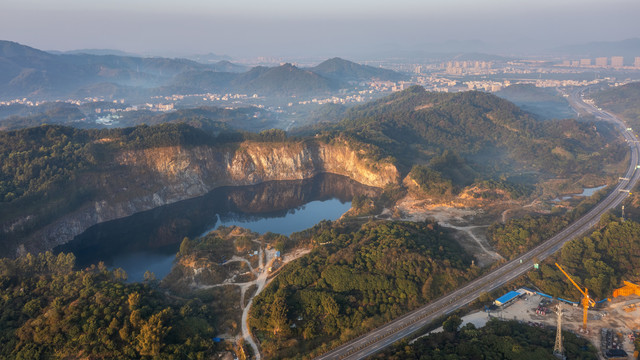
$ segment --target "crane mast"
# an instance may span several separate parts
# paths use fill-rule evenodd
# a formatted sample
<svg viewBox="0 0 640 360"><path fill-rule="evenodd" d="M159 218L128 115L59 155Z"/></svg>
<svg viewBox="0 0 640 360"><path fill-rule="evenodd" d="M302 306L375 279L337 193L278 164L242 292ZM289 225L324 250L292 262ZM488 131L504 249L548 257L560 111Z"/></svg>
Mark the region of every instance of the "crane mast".
<svg viewBox="0 0 640 360"><path fill-rule="evenodd" d="M582 289L557 262L555 264L560 270L569 280L581 293L583 296L581 302L583 309L583 326L582 328L585 333L587 329L588 310L589 306L595 306L595 302L589 297L588 290L587 288Z"/></svg>

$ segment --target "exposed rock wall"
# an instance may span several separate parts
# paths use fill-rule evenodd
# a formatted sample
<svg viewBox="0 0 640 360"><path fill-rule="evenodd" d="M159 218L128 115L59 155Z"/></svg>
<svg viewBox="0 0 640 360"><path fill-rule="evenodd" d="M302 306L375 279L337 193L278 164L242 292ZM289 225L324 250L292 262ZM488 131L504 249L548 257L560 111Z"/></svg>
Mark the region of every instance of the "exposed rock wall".
<svg viewBox="0 0 640 360"><path fill-rule="evenodd" d="M43 251L67 242L93 225L182 200L202 195L219 186L250 185L268 181L307 179L321 173L332 173L345 176L365 185L379 187L399 182L400 174L393 164L386 162L375 162L359 154L345 143L336 142L329 144L309 140L300 142L270 143L245 142L224 147L170 147L121 152L114 160L114 173L103 175L100 181L102 198L62 217L33 234L24 242L26 251Z"/></svg>
<svg viewBox="0 0 640 360"><path fill-rule="evenodd" d="M345 144L327 144L307 141L294 143L265 143L245 142L232 147L221 148L201 147L187 149L178 147L172 147L125 152L117 159L118 163L135 168L139 171L151 171L162 177L170 184L179 183L187 191L192 188L196 192L214 187L228 185L250 185L266 181L281 180L298 180L312 177L320 173L327 172L347 176L365 185L380 187L399 181L399 174L395 166L389 163L376 163L359 155Z"/></svg>

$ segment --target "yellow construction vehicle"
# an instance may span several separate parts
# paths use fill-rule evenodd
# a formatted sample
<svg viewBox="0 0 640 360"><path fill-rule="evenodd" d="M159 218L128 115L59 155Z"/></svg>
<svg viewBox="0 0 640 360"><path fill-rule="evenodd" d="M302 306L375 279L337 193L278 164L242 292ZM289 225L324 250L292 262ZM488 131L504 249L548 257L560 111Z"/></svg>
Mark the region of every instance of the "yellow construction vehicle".
<svg viewBox="0 0 640 360"><path fill-rule="evenodd" d="M587 288L582 289L564 270L559 264L555 263L555 264L561 271L578 290L582 293L583 297L581 301L583 308L583 331L586 332L587 326L588 310L589 306L595 306L595 301L590 298L588 292Z"/></svg>
<svg viewBox="0 0 640 360"><path fill-rule="evenodd" d="M626 285L622 287L614 290L613 292L613 296L614 298L620 296L628 296L634 294L635 294L640 296L640 286L633 283L626 281L622 282Z"/></svg>

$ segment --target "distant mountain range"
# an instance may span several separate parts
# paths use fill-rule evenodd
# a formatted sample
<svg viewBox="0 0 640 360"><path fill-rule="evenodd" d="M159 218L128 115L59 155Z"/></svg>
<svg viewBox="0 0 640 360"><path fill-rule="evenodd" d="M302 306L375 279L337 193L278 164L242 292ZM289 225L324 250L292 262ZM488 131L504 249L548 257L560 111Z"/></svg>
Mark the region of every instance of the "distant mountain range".
<svg viewBox="0 0 640 360"><path fill-rule="evenodd" d="M210 91L253 93L261 95L284 95L326 93L338 90L352 81L389 80L396 81L406 78L402 74L389 70L358 64L338 58L328 60L312 68L304 69L288 64L275 67L257 67L250 69L225 60L205 64L185 59L151 58L106 54L109 50L99 50L54 54L9 41L0 41L0 99L10 99L24 97L47 99L64 96L87 97L96 96L110 98L143 96L190 92L195 93ZM89 54L85 52L104 53L99 55Z"/></svg>
<svg viewBox="0 0 640 360"><path fill-rule="evenodd" d="M74 55L78 54L97 55L114 55L118 56L139 57L144 57L138 54L112 49L76 49L78 50L62 51L51 50L45 51L51 54L58 55Z"/></svg>
<svg viewBox="0 0 640 360"><path fill-rule="evenodd" d="M325 61L314 67L307 69L310 71L325 77L338 81L359 81L375 79L393 81L405 80L405 76L397 72L388 69L378 68L366 65L362 65L336 57Z"/></svg>
<svg viewBox="0 0 640 360"><path fill-rule="evenodd" d="M213 69L212 65L205 65L193 61L181 59L147 58L111 55L65 54L58 55L49 53L13 42L7 41L0 41L0 98L12 98L28 96L45 98L55 96L71 95L83 88L90 88L100 83L113 83L119 86L142 87L153 87L158 86L168 81L177 74L186 71Z"/></svg>
<svg viewBox="0 0 640 360"><path fill-rule="evenodd" d="M233 73L208 70L200 71L190 71L179 74L162 91L166 93L192 92L200 90L213 92L222 91L233 91L250 94L271 95L287 95L321 93L328 93L344 87L351 81L369 81L376 80L395 81L407 79L405 75L391 70L362 65L339 58L333 58L311 68L302 69L288 63L277 67L255 67L244 73Z"/></svg>
<svg viewBox="0 0 640 360"><path fill-rule="evenodd" d="M229 61L233 60L230 56L224 55L220 55L212 53L207 53L209 54L200 54L188 56L185 57L188 59L193 60L202 63L211 63L223 61Z"/></svg>
<svg viewBox="0 0 640 360"><path fill-rule="evenodd" d="M285 64L278 67L255 67L246 72L238 74L212 71L193 71L182 73L175 77L168 87L163 89L164 92L174 93L179 92L191 92L199 90L205 90L211 92L227 91L265 95L283 95L306 94L314 92L327 92L339 89L338 83L313 72L304 70L290 64Z"/></svg>

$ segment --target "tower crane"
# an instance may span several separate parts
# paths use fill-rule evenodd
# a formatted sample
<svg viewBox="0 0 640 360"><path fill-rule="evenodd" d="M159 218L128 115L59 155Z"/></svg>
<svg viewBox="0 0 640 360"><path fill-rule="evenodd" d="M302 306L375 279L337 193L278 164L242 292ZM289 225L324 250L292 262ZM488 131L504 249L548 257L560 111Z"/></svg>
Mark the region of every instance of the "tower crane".
<svg viewBox="0 0 640 360"><path fill-rule="evenodd" d="M554 263L561 271L578 290L582 293L583 297L581 301L583 308L583 331L586 332L587 330L587 326L588 310L589 306L595 306L595 301L590 298L588 292L587 288L582 289L564 270L558 263Z"/></svg>
<svg viewBox="0 0 640 360"><path fill-rule="evenodd" d="M628 296L634 294L635 294L640 296L640 286L633 283L626 281L622 282L626 285L622 287L614 290L613 293L613 297L624 296Z"/></svg>

